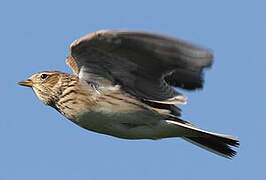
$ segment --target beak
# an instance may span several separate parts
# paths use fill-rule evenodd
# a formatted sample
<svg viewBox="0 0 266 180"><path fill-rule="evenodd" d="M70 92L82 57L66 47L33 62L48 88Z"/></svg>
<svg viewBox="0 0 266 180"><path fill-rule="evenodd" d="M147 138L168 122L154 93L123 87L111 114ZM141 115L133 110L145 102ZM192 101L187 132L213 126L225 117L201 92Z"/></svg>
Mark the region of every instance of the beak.
<svg viewBox="0 0 266 180"><path fill-rule="evenodd" d="M33 83L32 84L32 80L28 79L29 80L26 80L18 82L19 85L23 86L32 87Z"/></svg>

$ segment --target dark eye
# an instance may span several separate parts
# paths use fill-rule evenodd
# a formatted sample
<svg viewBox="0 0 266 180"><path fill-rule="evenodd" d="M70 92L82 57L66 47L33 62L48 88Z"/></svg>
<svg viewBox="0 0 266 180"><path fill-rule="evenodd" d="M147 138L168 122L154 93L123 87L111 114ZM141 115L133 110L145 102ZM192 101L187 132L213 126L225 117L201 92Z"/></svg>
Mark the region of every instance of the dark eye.
<svg viewBox="0 0 266 180"><path fill-rule="evenodd" d="M49 76L46 74L41 74L40 78L41 76L41 79L45 79Z"/></svg>

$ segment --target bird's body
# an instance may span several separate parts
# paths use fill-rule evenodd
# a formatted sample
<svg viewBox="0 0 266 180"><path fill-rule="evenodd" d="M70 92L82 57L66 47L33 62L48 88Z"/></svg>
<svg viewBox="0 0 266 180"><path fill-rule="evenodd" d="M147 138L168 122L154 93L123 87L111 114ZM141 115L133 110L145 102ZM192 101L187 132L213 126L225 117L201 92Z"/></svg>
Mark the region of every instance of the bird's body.
<svg viewBox="0 0 266 180"><path fill-rule="evenodd" d="M53 107L70 120L84 128L92 131L127 139L155 139L178 136L178 132L181 136L183 132L175 131L177 134L170 134L166 120L168 116L157 112L155 109L140 101L121 89L119 85L104 87L95 87L94 85L80 79L73 75L55 71L47 71L40 74L44 73L50 76L49 81L44 84L50 84L53 89L51 92L59 92L57 93L51 93L44 103ZM41 95L44 93L38 93L38 88L34 87L33 88L39 98L42 99ZM163 134L162 131L168 132Z"/></svg>
<svg viewBox="0 0 266 180"><path fill-rule="evenodd" d="M230 148L230 145L237 146L238 144L236 137L208 132L200 129L185 121L180 119L181 110L175 104L186 104L186 97L180 93L176 92L171 86L177 86L185 89L192 90L202 87L203 80L202 73L203 68L211 65L212 59L212 55L207 51L203 49L179 40L157 35L146 33L122 31L100 31L88 35L71 44L71 54L67 59L67 63L72 69L75 74L68 74L56 71L47 71L38 73L34 75L27 80L19 83L21 85L32 87L39 99L44 103L53 107L71 121L88 130L121 138L130 139L158 139L172 137L182 137L191 142L223 156L228 157L235 155L235 151Z"/></svg>

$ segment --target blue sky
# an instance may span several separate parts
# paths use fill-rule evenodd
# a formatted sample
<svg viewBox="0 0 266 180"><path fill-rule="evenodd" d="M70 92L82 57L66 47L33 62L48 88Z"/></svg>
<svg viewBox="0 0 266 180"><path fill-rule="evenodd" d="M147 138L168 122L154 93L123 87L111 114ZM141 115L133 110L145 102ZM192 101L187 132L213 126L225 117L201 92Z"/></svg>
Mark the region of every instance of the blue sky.
<svg viewBox="0 0 266 180"><path fill-rule="evenodd" d="M25 179L30 180L65 179L92 179L96 180L111 179L205 179L265 179L266 144L265 140L266 84L265 86L266 50L266 5L265 1L245 1L239 0L209 1L127 1L123 0L111 1L80 1L59 1L55 0L37 1L10 1L1 2L0 11L1 27L0 31L1 65L1 92L0 147L0 179L7 180ZM215 61L212 68L207 70L205 74L206 80L204 90L193 92L184 92L189 97L187 106L183 106L183 118L204 129L239 136L241 144L236 157L232 160L225 159L203 150L178 138L160 140L156 141L146 140L129 141L90 132L76 126L53 109L42 104L36 97L30 89L18 86L16 82L27 78L34 73L45 70L59 70L65 72L71 72L65 63L65 58L69 53L69 46L72 41L86 34L101 29L130 29L143 30L171 35L193 42L213 50L215 54Z"/></svg>

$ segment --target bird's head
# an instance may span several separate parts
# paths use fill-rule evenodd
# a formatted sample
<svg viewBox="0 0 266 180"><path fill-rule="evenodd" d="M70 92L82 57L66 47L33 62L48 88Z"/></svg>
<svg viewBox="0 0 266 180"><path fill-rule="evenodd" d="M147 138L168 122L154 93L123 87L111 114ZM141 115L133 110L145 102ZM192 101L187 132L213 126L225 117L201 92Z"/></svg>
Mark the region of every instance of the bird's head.
<svg viewBox="0 0 266 180"><path fill-rule="evenodd" d="M27 80L22 81L18 82L18 84L23 86L30 87L32 88L39 99L45 104L53 106L58 97L58 96L60 92L60 82L61 78L66 74L56 71L43 71L45 72L40 72L33 75Z"/></svg>

